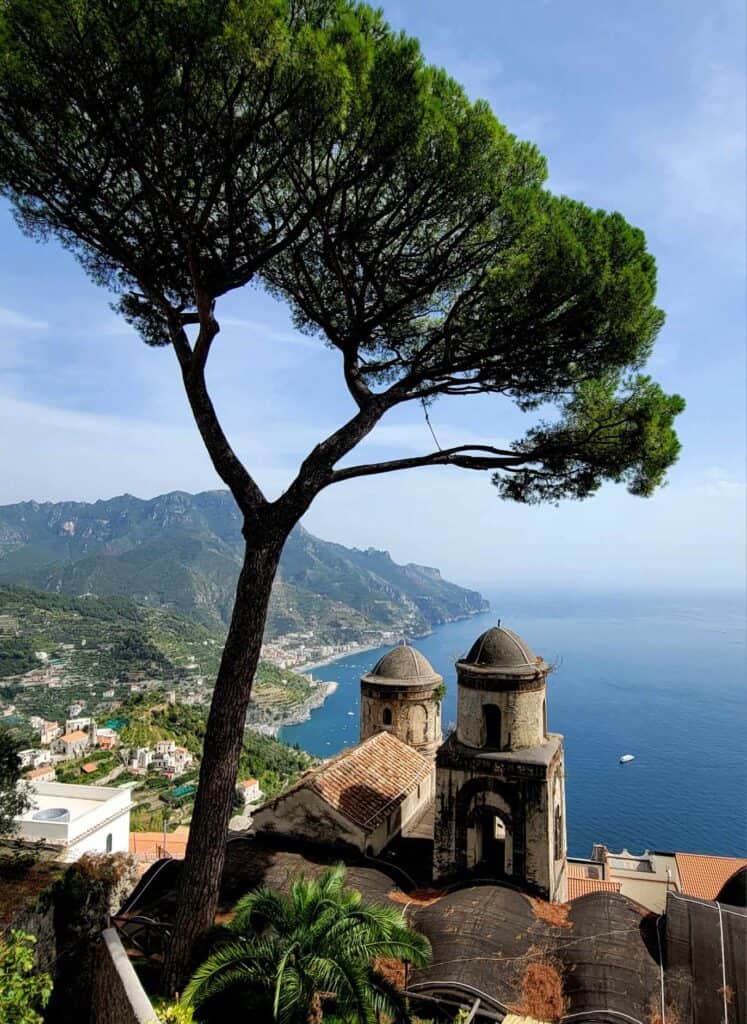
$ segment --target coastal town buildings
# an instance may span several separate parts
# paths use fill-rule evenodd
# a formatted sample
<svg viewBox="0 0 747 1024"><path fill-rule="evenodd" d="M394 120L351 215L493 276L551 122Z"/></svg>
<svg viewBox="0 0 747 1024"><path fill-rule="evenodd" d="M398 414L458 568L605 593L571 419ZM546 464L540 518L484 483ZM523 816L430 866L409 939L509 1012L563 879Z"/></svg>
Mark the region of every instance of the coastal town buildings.
<svg viewBox="0 0 747 1024"><path fill-rule="evenodd" d="M250 778L239 782L237 788L239 793L243 800L246 807L250 807L260 801L264 795L260 788L258 780L254 778Z"/></svg>
<svg viewBox="0 0 747 1024"><path fill-rule="evenodd" d="M131 770L140 773L151 771L159 772L171 778L175 778L181 775L193 765L193 756L186 748L179 746L173 741L164 740L156 743L154 747L146 746L134 748L130 753L129 760L129 766Z"/></svg>
<svg viewBox="0 0 747 1024"><path fill-rule="evenodd" d="M78 757L87 750L90 744L89 734L81 730L76 730L63 734L53 741L52 747L54 751L67 757Z"/></svg>

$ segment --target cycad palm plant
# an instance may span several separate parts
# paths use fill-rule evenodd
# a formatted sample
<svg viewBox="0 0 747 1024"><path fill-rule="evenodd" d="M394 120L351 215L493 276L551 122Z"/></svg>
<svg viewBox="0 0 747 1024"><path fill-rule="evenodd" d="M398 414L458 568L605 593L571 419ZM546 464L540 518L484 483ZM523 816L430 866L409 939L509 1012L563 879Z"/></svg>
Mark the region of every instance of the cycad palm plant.
<svg viewBox="0 0 747 1024"><path fill-rule="evenodd" d="M266 888L247 894L238 902L232 922L223 929L216 949L196 971L185 991L184 1000L197 1008L199 1018L209 1021L225 1018L228 1002L235 1013L240 1008L253 1014L249 1019L288 1024L317 1024L325 1018L358 1024L373 1024L383 1017L399 1024L411 1020L404 995L374 966L378 959L394 959L424 966L431 955L428 939L408 928L402 913L394 908L364 902L360 892L345 886L345 868L340 864L314 879L299 877L292 881L288 895Z"/></svg>

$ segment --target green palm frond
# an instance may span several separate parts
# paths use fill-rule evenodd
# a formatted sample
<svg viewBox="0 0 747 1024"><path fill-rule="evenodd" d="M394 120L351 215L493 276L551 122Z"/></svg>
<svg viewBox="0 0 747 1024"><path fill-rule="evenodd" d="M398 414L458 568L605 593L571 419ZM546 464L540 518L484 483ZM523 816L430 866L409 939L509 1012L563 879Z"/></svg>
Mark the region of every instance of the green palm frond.
<svg viewBox="0 0 747 1024"><path fill-rule="evenodd" d="M359 891L345 887L345 868L338 864L315 877L298 876L290 880L287 894L264 888L248 894L237 903L235 915L228 929L216 934L217 946L195 973L185 993L185 1001L202 1008L207 1020L223 1023L218 1004L207 1002L225 993L233 1005L242 1004L252 1020L261 1011L262 1019L279 1024L307 1024L310 1013L325 1011L325 1021L332 1015L355 1024L376 1024L377 1014L384 1014L398 1024L409 1020L405 997L371 966L377 958L397 959L421 966L428 962L431 948L426 938L410 929L402 912L394 907L365 903Z"/></svg>
<svg viewBox="0 0 747 1024"><path fill-rule="evenodd" d="M288 905L287 898L277 891L267 888L262 888L246 895L240 899L236 905L234 916L229 926L232 931L240 933L253 933L266 927L270 927L279 933L285 931L289 926Z"/></svg>
<svg viewBox="0 0 747 1024"><path fill-rule="evenodd" d="M280 954L276 945L270 941L260 940L242 940L222 945L211 954L195 971L183 994L183 1001L198 1007L209 997L236 985L238 979L243 980L250 984L254 981L272 977Z"/></svg>

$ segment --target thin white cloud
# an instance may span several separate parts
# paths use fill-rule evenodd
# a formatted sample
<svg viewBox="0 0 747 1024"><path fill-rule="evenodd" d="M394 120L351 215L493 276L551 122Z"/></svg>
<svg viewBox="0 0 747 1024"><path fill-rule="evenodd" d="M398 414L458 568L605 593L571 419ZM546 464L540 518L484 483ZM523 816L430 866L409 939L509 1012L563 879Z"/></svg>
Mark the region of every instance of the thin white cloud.
<svg viewBox="0 0 747 1024"><path fill-rule="evenodd" d="M741 68L707 64L696 71L697 90L695 102L689 114L656 139L649 140L651 151L664 180L663 212L681 222L711 225L720 232L724 229L739 236L741 247L744 243L746 137L745 133L745 101L747 78Z"/></svg>
<svg viewBox="0 0 747 1024"><path fill-rule="evenodd" d="M47 321L35 319L20 312L4 307L0 307L0 329L4 330L37 331L43 331L48 329L49 325Z"/></svg>
<svg viewBox="0 0 747 1024"><path fill-rule="evenodd" d="M254 340L265 342L277 342L297 345L318 350L322 343L321 341L291 330L280 330L268 323L234 316L223 316L217 315L221 328L233 331L241 330L250 334Z"/></svg>
<svg viewBox="0 0 747 1024"><path fill-rule="evenodd" d="M725 499L744 499L747 494L747 483L722 467L714 466L705 473L705 481L697 487L697 491L708 498Z"/></svg>

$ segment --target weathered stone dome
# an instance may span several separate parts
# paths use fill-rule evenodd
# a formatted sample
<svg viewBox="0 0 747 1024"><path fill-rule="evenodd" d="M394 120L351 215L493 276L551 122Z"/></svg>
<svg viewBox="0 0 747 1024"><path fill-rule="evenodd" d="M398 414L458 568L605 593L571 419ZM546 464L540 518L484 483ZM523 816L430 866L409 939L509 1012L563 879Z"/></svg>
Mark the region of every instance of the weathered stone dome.
<svg viewBox="0 0 747 1024"><path fill-rule="evenodd" d="M370 673L363 677L363 681L379 684L399 685L434 685L441 682L442 678L434 669L422 653L409 645L403 644L392 649L380 659Z"/></svg>
<svg viewBox="0 0 747 1024"><path fill-rule="evenodd" d="M522 638L512 631L500 626L494 626L479 636L462 663L488 670L514 673L518 671L523 674L529 670L533 672L544 666L542 659L537 657Z"/></svg>

